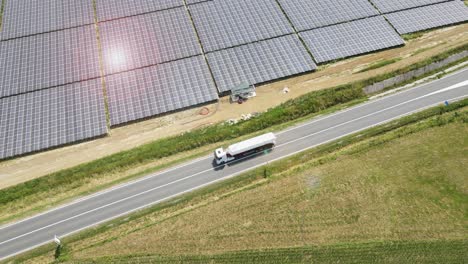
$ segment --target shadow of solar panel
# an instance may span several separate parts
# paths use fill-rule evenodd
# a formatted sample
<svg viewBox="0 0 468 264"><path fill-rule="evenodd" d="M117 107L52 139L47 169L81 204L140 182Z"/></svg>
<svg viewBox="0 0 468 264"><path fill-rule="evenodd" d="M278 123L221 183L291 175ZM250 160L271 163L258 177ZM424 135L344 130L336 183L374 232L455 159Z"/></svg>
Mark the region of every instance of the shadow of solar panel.
<svg viewBox="0 0 468 264"><path fill-rule="evenodd" d="M207 54L208 60L220 92L225 92L238 85L244 83L255 84L269 81L297 74L315 70L316 66L304 47L295 35L289 35L281 37L236 47Z"/></svg>
<svg viewBox="0 0 468 264"><path fill-rule="evenodd" d="M382 16L378 16L341 24L305 31L300 34L311 51L314 57L316 62L321 63L352 56L371 52L405 44L401 38Z"/></svg>
<svg viewBox="0 0 468 264"><path fill-rule="evenodd" d="M102 46L104 65L104 70L106 74L115 73L157 64L187 57L201 54L201 48L190 20L185 8L176 8L148 14L100 23L99 27Z"/></svg>
<svg viewBox="0 0 468 264"><path fill-rule="evenodd" d="M62 1L52 0L43 0L39 1L23 0L8 0L5 5L2 30L0 37L2 40L53 31L68 28L84 25L94 24L94 13L92 1L61 0Z"/></svg>
<svg viewBox="0 0 468 264"><path fill-rule="evenodd" d="M197 56L145 68L112 75L106 77L106 85L108 93L109 107L111 125L116 125L181 109L204 103L213 101L218 99L218 95L207 66L206 62L202 56Z"/></svg>
<svg viewBox="0 0 468 264"><path fill-rule="evenodd" d="M99 59L97 41L94 26L85 26L70 29L0 42L0 97L10 96L17 94L94 78L100 76L98 57Z"/></svg>
<svg viewBox="0 0 468 264"><path fill-rule="evenodd" d="M254 1L248 0L239 0L235 1L229 0L217 0L189 6L193 20L198 32L205 51L211 51L223 49L256 41L288 34L293 33L293 29L275 1L271 0L258 0Z"/></svg>
<svg viewBox="0 0 468 264"><path fill-rule="evenodd" d="M43 90L15 96L0 99L0 159L16 156L104 135L107 133L106 118L105 114L103 93L100 79L92 80Z"/></svg>
<svg viewBox="0 0 468 264"><path fill-rule="evenodd" d="M449 0L395 0L369 0L374 3L377 8L383 13L394 12L394 11L403 10L411 8L423 6L432 4L437 3L448 1Z"/></svg>
<svg viewBox="0 0 468 264"><path fill-rule="evenodd" d="M131 16L151 12L158 11L171 8L183 6L184 4L183 0L166 0L160 1L138 0L97 0L96 3L97 14L99 21L104 21L119 18Z"/></svg>
<svg viewBox="0 0 468 264"><path fill-rule="evenodd" d="M468 7L466 7L462 1L452 1L450 2L442 3L418 8L396 12L385 15L389 21L396 29L401 34L405 34L438 27L445 26L462 22L468 21Z"/></svg>
<svg viewBox="0 0 468 264"><path fill-rule="evenodd" d="M300 31L316 28L348 21L372 16L379 15L379 12L372 6L368 0L350 0L346 1L326 0L305 1L301 0L279 0L281 5L297 30Z"/></svg>

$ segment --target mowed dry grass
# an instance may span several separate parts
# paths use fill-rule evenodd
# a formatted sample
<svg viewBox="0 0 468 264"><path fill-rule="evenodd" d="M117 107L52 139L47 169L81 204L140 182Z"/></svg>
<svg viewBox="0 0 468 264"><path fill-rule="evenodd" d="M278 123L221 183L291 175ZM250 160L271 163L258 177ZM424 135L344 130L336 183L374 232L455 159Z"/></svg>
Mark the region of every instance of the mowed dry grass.
<svg viewBox="0 0 468 264"><path fill-rule="evenodd" d="M248 249L279 248L308 245L323 245L347 242L456 239L468 239L466 220L468 193L466 177L468 173L468 124L456 123L442 127L428 129L354 155L343 156L333 162L320 166L289 173L259 186L240 191L224 198L214 197L201 203L182 208L170 208L120 226L91 238L69 244L74 259L102 256L147 253L170 255L191 254L209 254Z"/></svg>

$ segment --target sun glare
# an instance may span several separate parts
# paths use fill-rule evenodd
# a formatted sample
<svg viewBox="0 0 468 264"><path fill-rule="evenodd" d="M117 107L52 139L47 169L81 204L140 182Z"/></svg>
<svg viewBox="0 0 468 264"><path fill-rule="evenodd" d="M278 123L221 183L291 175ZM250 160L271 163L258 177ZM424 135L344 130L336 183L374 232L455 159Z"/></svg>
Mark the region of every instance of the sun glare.
<svg viewBox="0 0 468 264"><path fill-rule="evenodd" d="M121 50L113 50L113 51L109 53L109 55L108 62L114 67L118 67L124 65L126 62L126 57L125 53Z"/></svg>

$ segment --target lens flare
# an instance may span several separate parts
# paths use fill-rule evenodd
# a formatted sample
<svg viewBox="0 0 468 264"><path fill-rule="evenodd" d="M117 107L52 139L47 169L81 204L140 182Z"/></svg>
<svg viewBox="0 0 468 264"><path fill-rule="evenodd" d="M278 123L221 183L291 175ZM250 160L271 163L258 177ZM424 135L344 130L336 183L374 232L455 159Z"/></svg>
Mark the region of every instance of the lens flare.
<svg viewBox="0 0 468 264"><path fill-rule="evenodd" d="M117 67L125 64L126 60L126 56L124 52L120 50L115 50L111 52L109 58L110 56L109 61L112 66Z"/></svg>

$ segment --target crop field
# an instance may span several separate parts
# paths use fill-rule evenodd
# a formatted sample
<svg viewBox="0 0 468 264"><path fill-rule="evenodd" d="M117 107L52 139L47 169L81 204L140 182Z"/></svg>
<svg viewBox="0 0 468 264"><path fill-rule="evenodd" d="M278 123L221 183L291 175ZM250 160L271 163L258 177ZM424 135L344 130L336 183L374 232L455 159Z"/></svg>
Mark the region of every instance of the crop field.
<svg viewBox="0 0 468 264"><path fill-rule="evenodd" d="M250 251L241 251L215 255L181 256L176 257L155 255L115 257L110 257L97 259L79 260L83 263L127 263L130 261L134 263L152 263L156 262L165 263L271 263L406 263L410 261L413 263L462 263L466 258L464 251L468 245L467 240L454 240L452 241L412 242L378 242L347 244L338 244L326 246L317 246Z"/></svg>
<svg viewBox="0 0 468 264"><path fill-rule="evenodd" d="M257 180L226 193L214 193L184 205L164 208L114 227L66 244L69 259L75 261L127 261L131 258L140 262L160 260L170 262L189 260L203 262L209 259L219 262L238 262L254 256L266 261L287 262L307 262L311 259L358 263L369 263L382 261L398 263L422 263L443 261L447 263L460 263L468 258L465 251L468 235L466 228L466 214L468 202L468 185L466 181L468 154L468 108L440 115L352 144L343 149L320 157L310 158L308 162L279 173L274 172L267 178ZM34 262L51 260L52 253L30 260ZM295 162L287 159L283 165Z"/></svg>

